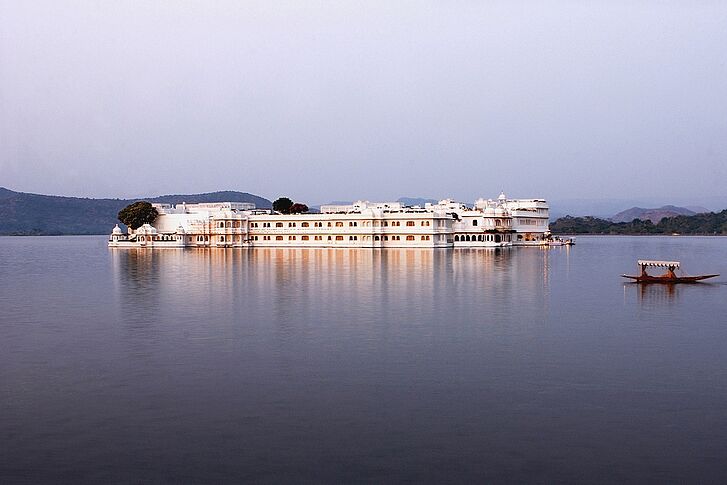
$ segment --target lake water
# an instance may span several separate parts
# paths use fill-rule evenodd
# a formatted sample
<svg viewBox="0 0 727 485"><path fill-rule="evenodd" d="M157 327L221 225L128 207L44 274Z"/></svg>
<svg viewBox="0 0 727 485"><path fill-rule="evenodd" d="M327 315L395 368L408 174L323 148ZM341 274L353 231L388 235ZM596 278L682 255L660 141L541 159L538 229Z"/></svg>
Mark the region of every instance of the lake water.
<svg viewBox="0 0 727 485"><path fill-rule="evenodd" d="M0 238L0 482L269 482L516 482L726 482L727 468L727 237L581 237L573 248L481 250L109 250L103 237ZM635 272L636 259L680 259L689 273L721 273L714 283L671 287L625 284L618 274Z"/></svg>

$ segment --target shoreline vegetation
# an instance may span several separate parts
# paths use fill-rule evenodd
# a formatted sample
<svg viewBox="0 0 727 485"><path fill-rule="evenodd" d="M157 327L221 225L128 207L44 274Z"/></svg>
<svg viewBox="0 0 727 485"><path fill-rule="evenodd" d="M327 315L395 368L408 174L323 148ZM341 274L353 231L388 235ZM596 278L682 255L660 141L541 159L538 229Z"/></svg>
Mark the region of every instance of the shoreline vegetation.
<svg viewBox="0 0 727 485"><path fill-rule="evenodd" d="M635 219L629 222L613 222L608 220L590 216L578 217L567 216L559 218L550 224L550 229L553 235L673 235L727 235L727 209L720 212L701 213L689 216L682 215L673 217L664 218L656 224L648 220Z"/></svg>

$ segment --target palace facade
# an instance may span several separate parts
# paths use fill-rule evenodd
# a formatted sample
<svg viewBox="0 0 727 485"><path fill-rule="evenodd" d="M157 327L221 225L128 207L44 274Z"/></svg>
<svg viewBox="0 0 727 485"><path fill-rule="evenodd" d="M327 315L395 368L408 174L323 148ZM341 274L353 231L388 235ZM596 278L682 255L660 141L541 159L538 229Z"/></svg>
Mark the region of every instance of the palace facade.
<svg viewBox="0 0 727 485"><path fill-rule="evenodd" d="M498 199L479 199L471 206L447 199L423 206L405 206L398 202L376 203L361 201L348 205L323 205L319 213L283 214L268 210L256 209L253 204L228 202L193 204L153 204L159 214L154 223L124 233L118 224L113 230L108 243L110 247L168 247L172 248L195 247L239 248L248 247L334 247L357 248L439 248L462 247L497 247L541 244L549 239L547 202L541 199L527 199L509 200L502 193Z"/></svg>

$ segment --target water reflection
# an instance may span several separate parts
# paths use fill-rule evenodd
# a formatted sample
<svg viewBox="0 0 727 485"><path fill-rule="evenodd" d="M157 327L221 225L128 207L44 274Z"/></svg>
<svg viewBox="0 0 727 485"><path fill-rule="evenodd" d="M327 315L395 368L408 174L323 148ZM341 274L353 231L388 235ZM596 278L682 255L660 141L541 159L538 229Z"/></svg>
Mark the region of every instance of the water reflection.
<svg viewBox="0 0 727 485"><path fill-rule="evenodd" d="M648 304L655 305L671 303L679 296L679 289L678 285L670 284L634 284L638 286L639 300L642 304Z"/></svg>
<svg viewBox="0 0 727 485"><path fill-rule="evenodd" d="M582 238L575 248L432 251L426 250L272 249L244 250L108 250L104 238L0 238L0 394L4 395L0 434L8 445L0 463L0 475L8 482L54 482L61 476L80 482L138 482L144 478L162 482L430 482L581 482L594 475L610 481L718 482L724 474L727 385L725 366L724 284L680 285L675 287L624 285L620 277L639 258L672 259L727 275L727 239L603 238Z"/></svg>
<svg viewBox="0 0 727 485"><path fill-rule="evenodd" d="M535 314L546 310L548 300L549 268L547 251L526 251L514 258L511 250L476 249L452 251L442 250L385 250L260 248L253 250L234 251L217 249L152 251L144 249L111 250L111 259L118 299L118 311L128 319L135 320L135 316L173 313L183 320L190 318L237 321L243 317L251 323L271 322L283 333L322 321L345 319L348 324L379 319L408 322L435 317L440 319L473 318L485 322L510 314L514 308L521 308L525 319L536 318Z"/></svg>

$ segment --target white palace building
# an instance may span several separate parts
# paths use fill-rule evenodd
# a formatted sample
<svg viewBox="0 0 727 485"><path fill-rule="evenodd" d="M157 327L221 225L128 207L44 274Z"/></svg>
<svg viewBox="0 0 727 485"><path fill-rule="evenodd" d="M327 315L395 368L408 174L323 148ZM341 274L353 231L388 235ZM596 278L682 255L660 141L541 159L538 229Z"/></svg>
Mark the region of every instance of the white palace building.
<svg viewBox="0 0 727 485"><path fill-rule="evenodd" d="M153 224L146 224L125 234L117 224L109 239L109 247L144 248L162 248L208 247L223 248L271 247L415 248L492 247L539 245L546 244L549 238L549 209L546 201L541 199L526 199L510 200L502 193L498 199L477 199L472 207L447 199L423 206L405 206L398 202L376 203L361 201L348 205L329 205L321 207L320 213L283 214L270 210L256 209L253 204L229 202L189 204L153 204L159 214Z"/></svg>

